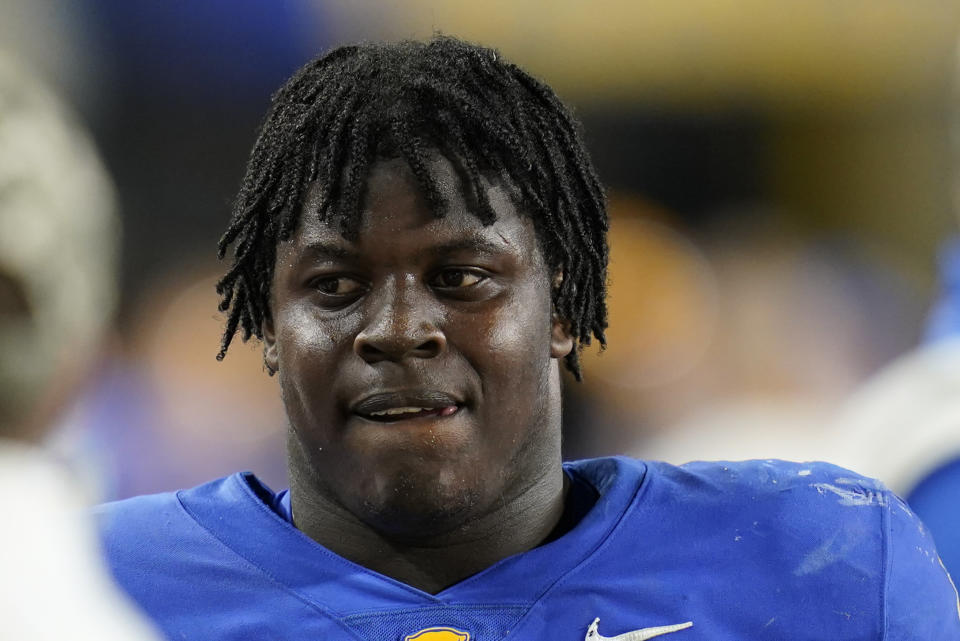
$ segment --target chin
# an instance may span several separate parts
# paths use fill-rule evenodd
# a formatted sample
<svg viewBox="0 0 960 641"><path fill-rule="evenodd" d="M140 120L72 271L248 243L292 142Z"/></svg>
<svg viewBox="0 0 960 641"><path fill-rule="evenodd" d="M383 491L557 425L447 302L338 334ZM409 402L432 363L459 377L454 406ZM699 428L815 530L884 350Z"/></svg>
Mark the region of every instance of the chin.
<svg viewBox="0 0 960 641"><path fill-rule="evenodd" d="M370 526L385 534L412 539L423 539L445 534L462 527L478 516L482 510L481 489L472 477L453 474L427 475L420 473L399 473L386 477L378 475L360 508L362 513L357 515Z"/></svg>

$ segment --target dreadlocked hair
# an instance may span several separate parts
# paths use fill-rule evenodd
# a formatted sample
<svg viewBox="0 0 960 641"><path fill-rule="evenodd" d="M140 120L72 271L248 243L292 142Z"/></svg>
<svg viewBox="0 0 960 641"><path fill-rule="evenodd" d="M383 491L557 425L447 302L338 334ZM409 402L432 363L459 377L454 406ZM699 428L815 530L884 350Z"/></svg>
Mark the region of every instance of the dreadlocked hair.
<svg viewBox="0 0 960 641"><path fill-rule="evenodd" d="M228 314L218 359L222 361L236 332L262 339L262 323L270 317L269 299L278 242L289 240L297 226L307 191L316 189L319 219L349 238L355 237L361 224L359 211L370 165L379 158L400 157L407 162L435 216L443 217L445 202L427 164L434 149L453 161L469 204L483 225L496 220L481 177L501 178L511 187L520 212L532 218L540 247L552 273L563 275L552 291L553 312L567 324L578 345L565 358L566 367L580 380L579 352L595 338L605 347L607 241L608 223L604 193L580 135L578 123L550 88L499 56L496 51L440 35L428 41L339 47L303 67L276 92L252 151L227 229L218 245L221 260L233 245L233 264L217 284L221 311Z"/></svg>

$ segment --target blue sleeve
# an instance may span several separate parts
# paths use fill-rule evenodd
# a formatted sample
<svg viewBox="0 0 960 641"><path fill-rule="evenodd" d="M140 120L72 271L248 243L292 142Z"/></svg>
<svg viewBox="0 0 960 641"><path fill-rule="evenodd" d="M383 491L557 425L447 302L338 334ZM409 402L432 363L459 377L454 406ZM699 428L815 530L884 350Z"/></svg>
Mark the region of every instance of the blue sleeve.
<svg viewBox="0 0 960 641"><path fill-rule="evenodd" d="M950 575L956 580L960 578L960 457L929 473L905 498L913 511L922 519L934 538L941 558Z"/></svg>
<svg viewBox="0 0 960 641"><path fill-rule="evenodd" d="M956 590L938 556L931 536L917 516L895 495L887 493L886 577L884 589L885 629L884 641L960 641L960 603Z"/></svg>

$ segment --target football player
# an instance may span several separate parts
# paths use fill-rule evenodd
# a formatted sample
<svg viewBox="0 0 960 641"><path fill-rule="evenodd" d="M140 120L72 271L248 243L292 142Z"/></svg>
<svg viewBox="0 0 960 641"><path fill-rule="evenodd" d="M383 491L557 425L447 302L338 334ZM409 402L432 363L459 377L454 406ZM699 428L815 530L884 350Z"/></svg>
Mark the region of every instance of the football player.
<svg viewBox="0 0 960 641"><path fill-rule="evenodd" d="M220 358L236 334L262 340L266 370L277 377L289 422L287 442L290 489L274 493L251 473L240 473L190 490L122 501L100 509L108 555L121 582L172 638L409 641L639 639L960 639L958 598L921 523L892 493L873 481L827 464L764 461L670 465L619 458L561 462L561 366L580 378L579 350L593 339L604 343L607 247L605 197L573 117L551 89L490 49L439 36L430 41L340 47L301 68L276 94L252 153L219 253L233 260L218 287L227 321Z"/></svg>

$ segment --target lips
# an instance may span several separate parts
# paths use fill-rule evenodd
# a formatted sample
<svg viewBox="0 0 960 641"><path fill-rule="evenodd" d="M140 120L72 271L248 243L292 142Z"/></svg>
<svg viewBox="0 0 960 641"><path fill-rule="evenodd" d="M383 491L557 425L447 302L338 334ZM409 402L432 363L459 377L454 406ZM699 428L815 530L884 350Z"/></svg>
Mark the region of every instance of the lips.
<svg viewBox="0 0 960 641"><path fill-rule="evenodd" d="M373 394L362 399L351 407L352 412L368 420L379 422L394 422L426 417L444 417L454 415L463 404L461 400L448 393L436 391L418 391L414 392L389 392Z"/></svg>

